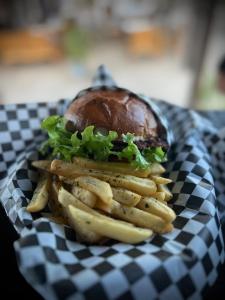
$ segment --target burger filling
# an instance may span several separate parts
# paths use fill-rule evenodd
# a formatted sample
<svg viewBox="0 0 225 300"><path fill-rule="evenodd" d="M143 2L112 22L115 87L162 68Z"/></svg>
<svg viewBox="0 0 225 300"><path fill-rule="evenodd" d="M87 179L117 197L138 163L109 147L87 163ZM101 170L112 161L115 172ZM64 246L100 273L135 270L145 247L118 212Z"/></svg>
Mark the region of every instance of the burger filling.
<svg viewBox="0 0 225 300"><path fill-rule="evenodd" d="M166 161L166 150L167 146L165 142L161 141L161 139L156 137L146 140L137 139L132 133L127 133L122 135L121 140L118 140L118 135L116 131L110 131L104 134L96 130L94 126L88 126L81 132L76 131L72 132L66 128L67 121L64 117L58 116L51 116L42 121L42 127L48 134L48 140L43 143L41 149L41 154L49 154L53 157L56 157L64 160L71 161L73 157L77 156L94 159L100 161L105 161L115 159L130 162L134 167L143 169L149 167L151 164L156 162L161 163Z"/></svg>

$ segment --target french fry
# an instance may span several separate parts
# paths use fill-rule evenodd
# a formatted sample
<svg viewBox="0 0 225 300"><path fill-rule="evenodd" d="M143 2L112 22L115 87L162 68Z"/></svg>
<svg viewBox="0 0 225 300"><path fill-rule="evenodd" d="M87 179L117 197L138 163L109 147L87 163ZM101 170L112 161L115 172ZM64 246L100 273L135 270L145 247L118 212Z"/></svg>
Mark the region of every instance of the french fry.
<svg viewBox="0 0 225 300"><path fill-rule="evenodd" d="M108 204L105 203L100 200L98 200L95 204L95 208L100 209L102 211L108 213L106 214L111 214L113 207L112 203Z"/></svg>
<svg viewBox="0 0 225 300"><path fill-rule="evenodd" d="M38 212L43 209L44 209L48 202L49 194L49 189L51 178L49 174L42 174L40 179L35 190L32 198L26 209L27 209L27 211L32 213L34 212Z"/></svg>
<svg viewBox="0 0 225 300"><path fill-rule="evenodd" d="M122 220L127 221L140 227L142 227L150 229L158 233L162 233L169 232L171 229L171 225L169 224L159 217L147 212L134 207L129 207L121 204L113 200L111 206L111 215ZM96 207L100 209L104 210L104 206L102 206L100 201L96 203Z"/></svg>
<svg viewBox="0 0 225 300"><path fill-rule="evenodd" d="M172 182L172 180L170 179L155 175L151 175L150 178L157 184L168 184Z"/></svg>
<svg viewBox="0 0 225 300"><path fill-rule="evenodd" d="M169 201L173 196L172 194L166 185L160 184L157 185L157 190L160 192L164 192L165 194L165 200L163 201Z"/></svg>
<svg viewBox="0 0 225 300"><path fill-rule="evenodd" d="M72 185L71 192L73 195L81 201L88 206L92 208L94 207L97 200L97 199L96 195L88 190L82 188L75 185Z"/></svg>
<svg viewBox="0 0 225 300"><path fill-rule="evenodd" d="M101 179L109 183L111 186L116 187L124 188L132 191L140 195L144 196L148 196L154 194L156 191L156 184L152 181L149 179L143 178L139 178L134 176L128 175L124 175L110 176L102 174Z"/></svg>
<svg viewBox="0 0 225 300"><path fill-rule="evenodd" d="M93 193L99 197L104 203L109 204L111 203L113 196L111 188L109 184L108 183L93 177L89 176L84 176L76 178L74 182L80 187L85 189Z"/></svg>
<svg viewBox="0 0 225 300"><path fill-rule="evenodd" d="M52 181L49 191L49 206L55 218L57 215L57 217L62 215L62 207L58 200L58 193L61 186L61 184L60 182L55 180L56 181Z"/></svg>
<svg viewBox="0 0 225 300"><path fill-rule="evenodd" d="M88 212L95 213L95 211L90 208L75 197L64 189L62 186L59 191L58 198L58 199L62 206L64 215L66 215L68 219L68 221L72 228L76 231L78 239L90 244L95 243L99 243L105 238L97 233L90 231L88 227L87 229L85 226L81 226L79 222L72 217L68 208L71 205L80 209ZM97 211L96 214L98 214Z"/></svg>
<svg viewBox="0 0 225 300"><path fill-rule="evenodd" d="M62 186L59 190L58 195L58 200L61 205L65 208L69 206L69 205L73 205L78 208L84 210L88 212L94 212L94 210L90 208L73 195L65 189Z"/></svg>
<svg viewBox="0 0 225 300"><path fill-rule="evenodd" d="M62 186L60 181L56 180L53 180L49 190L49 207L52 213L52 218L57 224L57 221L67 225L69 224L67 215L64 210L58 199L58 196L59 190L61 187Z"/></svg>
<svg viewBox="0 0 225 300"><path fill-rule="evenodd" d="M137 205L137 208L143 210L160 217L166 221L167 222L173 222L176 217L174 211L165 204L151 197L143 197Z"/></svg>
<svg viewBox="0 0 225 300"><path fill-rule="evenodd" d="M59 201L67 215L68 215L67 209L69 205L71 205L82 210L94 215L95 216L102 219L102 218L106 217L97 211L89 207L83 203L62 187L61 187L59 191L59 198L58 196ZM103 237L96 236L95 241L95 243L98 243L102 241L103 239ZM126 223L128 227L129 226L133 226L133 224ZM118 220L118 222L123 223L125 222L120 220ZM87 239L89 238L85 238L88 243ZM101 203L105 204L102 202L101 202Z"/></svg>
<svg viewBox="0 0 225 300"><path fill-rule="evenodd" d="M139 201L140 201L141 197L141 196L137 194L126 189L121 188L117 188L113 187L112 189L113 195L113 199L121 203L122 204L129 206L136 206Z"/></svg>
<svg viewBox="0 0 225 300"><path fill-rule="evenodd" d="M148 238L152 235L152 231L147 229L137 228L127 225L123 221L123 223L108 217L98 217L87 212L79 209L70 205L68 208L71 219L78 221L81 226L87 226L84 228L90 231L95 232L103 236L106 236L110 238L115 239L122 242L129 243L133 244L141 242Z"/></svg>
<svg viewBox="0 0 225 300"><path fill-rule="evenodd" d="M139 177L148 177L149 174L151 174L151 167L144 169L137 169L133 167L132 167L130 163L118 162L100 162L80 157L75 157L73 161L78 167L80 167L88 169L94 169L112 172L116 173L127 174L133 175Z"/></svg>
<svg viewBox="0 0 225 300"><path fill-rule="evenodd" d="M58 176L59 180L67 184L72 186L73 184L74 186L74 178L72 179L70 179L66 177L62 176Z"/></svg>
<svg viewBox="0 0 225 300"><path fill-rule="evenodd" d="M162 202L165 201L165 192L157 192L153 194L152 197L156 198L157 200Z"/></svg>
<svg viewBox="0 0 225 300"><path fill-rule="evenodd" d="M33 167L46 171L50 172L48 171L50 171L51 163L53 161L47 160L39 160L37 161L33 161L32 164Z"/></svg>
<svg viewBox="0 0 225 300"><path fill-rule="evenodd" d="M159 175L165 173L166 170L165 169L161 164L157 163L152 163L151 166L151 170L150 175Z"/></svg>
<svg viewBox="0 0 225 300"><path fill-rule="evenodd" d="M161 164L157 163L153 163L149 168L145 169L134 169L130 164L121 162L95 162L91 160L77 157L78 158L74 158L74 163L69 163L73 165L73 167L81 170L84 169L93 169L105 171L111 173L118 173L132 175L139 177L146 177L154 175L159 175L165 172L165 169ZM38 161L33 161L32 164L35 167L46 171L50 171L50 167L52 162L51 160L40 160ZM88 174L83 174L83 173L79 175L90 175Z"/></svg>
<svg viewBox="0 0 225 300"><path fill-rule="evenodd" d="M66 212L68 217L70 226L75 230L76 234L77 241L86 243L91 244L101 243L101 242L104 238L103 236L99 234L94 231L90 230L90 229L87 223L83 222L78 218L75 218L73 214L71 214L71 212L70 208L71 207L75 209L78 209L73 206L70 206L67 209L66 207Z"/></svg>
<svg viewBox="0 0 225 300"><path fill-rule="evenodd" d="M64 162L59 160L54 160L51 164L51 172L60 176L66 177L70 179L79 177L80 176L92 176L98 178L107 182L111 185L115 187L120 187L128 189L139 194L143 196L149 196L155 193L157 189L156 185L153 181L148 178L140 178L135 176L110 173L111 172L93 170L87 169L80 169L76 168L73 164Z"/></svg>

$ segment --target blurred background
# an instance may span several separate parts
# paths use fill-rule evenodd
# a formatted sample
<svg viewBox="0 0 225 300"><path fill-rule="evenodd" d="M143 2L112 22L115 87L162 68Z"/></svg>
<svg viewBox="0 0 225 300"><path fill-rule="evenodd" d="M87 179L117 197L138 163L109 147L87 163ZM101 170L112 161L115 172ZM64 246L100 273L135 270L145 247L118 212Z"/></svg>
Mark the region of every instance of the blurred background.
<svg viewBox="0 0 225 300"><path fill-rule="evenodd" d="M53 101L63 98L73 98L78 91L89 86L92 77L97 67L101 64L105 64L111 71L119 85L153 97L163 99L177 105L202 109L225 109L225 50L225 1L219 0L87 0L0 0L0 103L6 103L36 101Z"/></svg>

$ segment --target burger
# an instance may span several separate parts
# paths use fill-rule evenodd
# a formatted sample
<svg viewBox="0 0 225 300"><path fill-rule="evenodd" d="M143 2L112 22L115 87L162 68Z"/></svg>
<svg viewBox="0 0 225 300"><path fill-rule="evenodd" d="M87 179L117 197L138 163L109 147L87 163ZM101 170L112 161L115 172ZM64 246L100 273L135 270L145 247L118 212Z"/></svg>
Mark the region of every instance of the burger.
<svg viewBox="0 0 225 300"><path fill-rule="evenodd" d="M42 127L48 134L48 139L42 146L41 152L45 154L48 153L52 156L65 160L70 161L76 156L88 158L99 161L122 161L128 162L136 168L144 169L156 162L161 163L166 161L166 153L168 149L168 144L165 138L166 132L158 116L152 108L150 104L145 102L141 97L125 89L115 88L100 87L98 88L90 88L80 92L70 105L63 116L54 115L49 117L42 122Z"/></svg>

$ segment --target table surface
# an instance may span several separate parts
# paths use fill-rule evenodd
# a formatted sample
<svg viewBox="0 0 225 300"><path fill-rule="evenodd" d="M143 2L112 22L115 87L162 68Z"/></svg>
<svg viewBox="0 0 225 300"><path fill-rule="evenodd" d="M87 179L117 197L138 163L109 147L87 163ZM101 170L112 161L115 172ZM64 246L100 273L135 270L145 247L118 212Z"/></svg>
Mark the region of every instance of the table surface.
<svg viewBox="0 0 225 300"><path fill-rule="evenodd" d="M19 238L19 237L6 215L4 210L0 203L0 250L1 248L0 255L1 270L4 270L4 275L2 274L4 279L4 283L1 287L1 295L7 295L10 300L10 296L17 296L17 298L23 297L23 299L42 300L44 299L28 284L20 273L18 269L14 250L13 246L13 242ZM221 270L220 275L217 280L213 288L210 290L204 300L210 300L216 297L218 299L224 299L225 291L225 264Z"/></svg>

